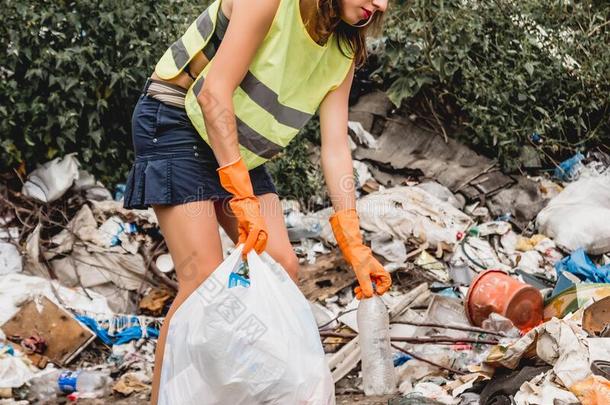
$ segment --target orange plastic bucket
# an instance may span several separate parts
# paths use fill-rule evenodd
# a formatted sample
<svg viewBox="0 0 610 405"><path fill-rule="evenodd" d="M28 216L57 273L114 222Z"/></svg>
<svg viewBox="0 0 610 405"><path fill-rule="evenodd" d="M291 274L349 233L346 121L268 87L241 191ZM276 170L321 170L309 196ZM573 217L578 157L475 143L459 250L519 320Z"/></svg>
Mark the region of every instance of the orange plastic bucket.
<svg viewBox="0 0 610 405"><path fill-rule="evenodd" d="M479 274L472 282L465 300L466 315L471 323L478 326L492 313L497 313L511 320L515 326L522 331L527 331L541 323L543 319L543 297L537 289L514 278L500 270L488 270Z"/></svg>

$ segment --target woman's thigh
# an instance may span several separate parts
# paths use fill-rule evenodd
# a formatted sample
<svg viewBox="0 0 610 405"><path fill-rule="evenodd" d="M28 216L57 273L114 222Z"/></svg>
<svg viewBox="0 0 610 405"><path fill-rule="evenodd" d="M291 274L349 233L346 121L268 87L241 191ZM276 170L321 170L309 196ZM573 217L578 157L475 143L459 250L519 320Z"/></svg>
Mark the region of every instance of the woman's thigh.
<svg viewBox="0 0 610 405"><path fill-rule="evenodd" d="M268 236L267 245L265 250L276 262L280 263L296 283L298 277L299 266L298 259L290 242L284 219L283 210L278 195L274 193L267 193L257 196L260 202L261 207L261 211L268 229ZM238 238L237 221L232 212L228 203L228 199L224 201L217 201L215 206L219 222L223 227L231 239L236 243Z"/></svg>
<svg viewBox="0 0 610 405"><path fill-rule="evenodd" d="M202 200L176 205L152 205L157 216L161 230L173 260L180 290L188 295L208 277L223 260L221 244L213 200Z"/></svg>

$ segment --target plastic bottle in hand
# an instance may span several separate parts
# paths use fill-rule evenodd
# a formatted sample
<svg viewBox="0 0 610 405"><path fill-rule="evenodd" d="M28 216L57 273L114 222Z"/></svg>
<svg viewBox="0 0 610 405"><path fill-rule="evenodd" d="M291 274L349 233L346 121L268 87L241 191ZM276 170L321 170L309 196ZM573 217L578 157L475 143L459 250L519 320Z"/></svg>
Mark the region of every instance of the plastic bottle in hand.
<svg viewBox="0 0 610 405"><path fill-rule="evenodd" d="M63 396L78 391L80 398L98 398L107 394L109 385L111 380L107 373L101 371L81 370L76 371L68 370L54 369L42 373L30 380L30 399L42 404L47 403L55 403L58 396Z"/></svg>
<svg viewBox="0 0 610 405"><path fill-rule="evenodd" d="M377 294L370 298L364 298L360 300L357 311L357 320L359 332L359 341L361 352L363 383L363 388L365 395L382 395L394 393L396 389L396 379L390 342L389 323L389 316L385 305Z"/></svg>

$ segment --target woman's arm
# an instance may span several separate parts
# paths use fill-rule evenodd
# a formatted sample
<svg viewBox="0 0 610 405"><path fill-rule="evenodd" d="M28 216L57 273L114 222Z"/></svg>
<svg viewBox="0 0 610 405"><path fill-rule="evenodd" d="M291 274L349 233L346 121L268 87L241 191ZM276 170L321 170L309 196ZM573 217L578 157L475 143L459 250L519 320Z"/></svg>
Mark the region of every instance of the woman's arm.
<svg viewBox="0 0 610 405"><path fill-rule="evenodd" d="M245 76L256 52L269 30L278 8L279 0L234 0L231 12L231 18L226 32L216 53L197 100L201 107L211 147L219 165L218 172L220 183L232 196L229 202L232 213L237 217L239 237L238 244L244 244L242 253L244 257L253 249L259 254L263 252L267 244L268 230L260 209L260 203L254 192L247 166L240 154L236 122L233 103L233 93Z"/></svg>
<svg viewBox="0 0 610 405"><path fill-rule="evenodd" d="M232 98L234 91L242 81L258 48L264 39L273 21L279 5L279 0L234 0L232 8L230 21L226 32L214 57L214 61L206 77L203 87L197 96L198 102L201 107L207 132L215 157L221 167L237 160L240 156L235 115Z"/></svg>
<svg viewBox="0 0 610 405"><path fill-rule="evenodd" d="M349 147L347 128L347 122L349 94L354 76L354 63L340 86L328 93L320 105L320 130L322 137L321 158L322 170L332 205L336 212L350 208L356 208L356 201L354 187L354 171L352 163L352 153Z"/></svg>
<svg viewBox="0 0 610 405"><path fill-rule="evenodd" d="M320 107L321 134L322 138L321 157L324 175L335 212L329 218L332 230L344 258L351 266L357 278L359 284L354 291L358 299L371 297L375 293L382 295L391 287L391 278L389 274L373 255L371 249L364 244L360 231L358 214L356 210L354 184L351 153L348 141L348 107L349 95L354 73L354 63L349 72L341 85L327 94ZM371 282L375 283L374 290Z"/></svg>
<svg viewBox="0 0 610 405"><path fill-rule="evenodd" d="M330 198L335 211L351 208L355 208L355 196L352 159L348 141L348 106L349 96L354 74L354 65L353 63L347 75L340 86L327 94L320 106L321 148L321 163Z"/></svg>

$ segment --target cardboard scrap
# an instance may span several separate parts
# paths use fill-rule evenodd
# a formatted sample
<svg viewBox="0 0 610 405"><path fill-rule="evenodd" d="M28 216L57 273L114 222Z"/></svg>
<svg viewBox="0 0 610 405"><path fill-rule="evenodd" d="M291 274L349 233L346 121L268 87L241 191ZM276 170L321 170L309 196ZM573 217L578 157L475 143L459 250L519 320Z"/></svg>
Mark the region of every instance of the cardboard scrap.
<svg viewBox="0 0 610 405"><path fill-rule="evenodd" d="M18 342L35 334L43 336L47 343L47 347L44 353L52 362L60 366L65 366L81 351L95 339L96 335L90 330L74 319L70 313L43 296L39 296L25 303L18 312L1 327L3 331L9 340Z"/></svg>
<svg viewBox="0 0 610 405"><path fill-rule="evenodd" d="M339 252L336 251L332 253L318 256L314 264L306 264L300 268L298 285L301 290L307 299L311 301L320 300L333 296L339 291L355 282L355 278L354 274L351 270L347 269L347 265Z"/></svg>

